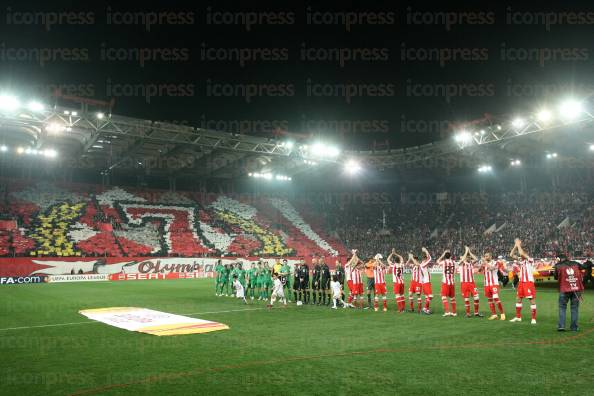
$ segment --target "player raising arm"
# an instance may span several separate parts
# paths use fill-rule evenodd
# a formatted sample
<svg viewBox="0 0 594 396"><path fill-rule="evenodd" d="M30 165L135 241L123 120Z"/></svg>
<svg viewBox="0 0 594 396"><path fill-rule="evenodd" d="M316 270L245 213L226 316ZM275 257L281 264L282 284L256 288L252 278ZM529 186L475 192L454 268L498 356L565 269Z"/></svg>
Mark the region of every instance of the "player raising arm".
<svg viewBox="0 0 594 396"><path fill-rule="evenodd" d="M535 299L536 295L533 276L534 266L534 261L526 252L522 247L520 239L516 238L514 245L510 252L510 256L515 259L518 255L520 273L519 274L519 282L517 290L516 311L516 317L510 320L512 322L521 322L522 301L524 297L531 301L531 324L536 324L536 304Z"/></svg>
<svg viewBox="0 0 594 396"><path fill-rule="evenodd" d="M494 320L498 319L496 312L495 306L496 304L501 316L501 320L506 320L505 316L501 302L500 302L498 293L499 289L498 268L497 262L492 259L492 254L489 252L485 252L482 259L482 263L484 271L484 288L485 296L487 297L491 315L487 320Z"/></svg>
<svg viewBox="0 0 594 396"><path fill-rule="evenodd" d="M386 268L385 264L382 261L382 255L378 253L374 258L375 262L373 267L374 275L374 310L378 312L379 297L382 297L383 303L383 312L387 311L386 284L385 282Z"/></svg>
<svg viewBox="0 0 594 396"><path fill-rule="evenodd" d="M470 250L468 246L465 246L465 252L460 261L461 290L464 300L466 316L467 318L471 318L470 311L470 302L469 298L471 294L474 301L474 317L483 317L483 315L479 313L479 294L474 279L474 266L477 261L476 257Z"/></svg>
<svg viewBox="0 0 594 396"><path fill-rule="evenodd" d="M441 297L444 311L443 317L452 316L457 316L456 309L455 286L454 278L456 271L456 263L452 258L450 250L445 250L437 260L438 265L441 267L442 271Z"/></svg>
<svg viewBox="0 0 594 396"><path fill-rule="evenodd" d="M406 307L404 293L404 289L403 270L404 262L403 257L396 253L395 249L392 249L391 253L388 257L387 260L392 276L393 283L393 287L397 308L399 313L405 312Z"/></svg>
<svg viewBox="0 0 594 396"><path fill-rule="evenodd" d="M418 262L414 257L412 253L409 253L407 263L406 261L405 265L411 265L412 276L411 281L409 287L409 312L415 312L414 307L414 295L417 295L418 308L419 314L421 309L421 285L419 281L419 276L420 270Z"/></svg>
<svg viewBox="0 0 594 396"><path fill-rule="evenodd" d="M361 267L363 263L357 255L357 250L353 248L352 252L353 254L345 266L345 272L347 283L349 290L348 305L352 307L356 304L357 299L359 299L359 306L362 310L363 306L363 285L361 271Z"/></svg>
<svg viewBox="0 0 594 396"><path fill-rule="evenodd" d="M431 312L429 308L432 297L433 297L428 266L431 260L431 256L425 247L422 248L424 256L422 262L419 263L416 256L409 254L409 259L417 269L417 277L418 279L415 291L417 295L417 302L418 304L417 311L430 316ZM422 309L422 305L421 290L425 296L425 305ZM414 275L414 267L413 269L413 277Z"/></svg>
<svg viewBox="0 0 594 396"><path fill-rule="evenodd" d="M424 246L422 249L423 255L423 259L419 265L420 273L420 281L422 288L423 293L425 297L425 304L422 312L428 315L432 313L430 309L430 304L433 297L432 290L431 277L429 271L429 266L431 262L431 256L428 250Z"/></svg>

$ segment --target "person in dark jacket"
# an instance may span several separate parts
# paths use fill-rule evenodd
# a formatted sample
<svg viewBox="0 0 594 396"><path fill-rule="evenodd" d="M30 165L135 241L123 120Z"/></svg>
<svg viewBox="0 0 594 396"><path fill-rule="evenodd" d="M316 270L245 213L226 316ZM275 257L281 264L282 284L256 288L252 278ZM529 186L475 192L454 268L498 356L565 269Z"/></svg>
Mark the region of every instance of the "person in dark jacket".
<svg viewBox="0 0 594 396"><path fill-rule="evenodd" d="M559 261L555 266L554 275L559 284L559 314L558 331L565 331L566 313L567 304L570 302L571 320L570 330L578 332L579 305L582 298L582 293L584 289L583 282L583 276L581 271L585 266L575 261L569 260L565 253L557 253Z"/></svg>
<svg viewBox="0 0 594 396"><path fill-rule="evenodd" d="M592 277L592 272L593 264L590 258L583 263L584 271L585 269L583 281L584 287L584 288L587 287L588 283L590 283L591 288L594 284Z"/></svg>

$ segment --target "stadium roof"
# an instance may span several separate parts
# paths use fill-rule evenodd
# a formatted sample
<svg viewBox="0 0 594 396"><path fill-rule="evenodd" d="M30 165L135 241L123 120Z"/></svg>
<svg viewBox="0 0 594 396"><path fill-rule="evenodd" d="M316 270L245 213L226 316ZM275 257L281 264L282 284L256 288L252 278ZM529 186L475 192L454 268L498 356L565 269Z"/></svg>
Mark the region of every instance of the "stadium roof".
<svg viewBox="0 0 594 396"><path fill-rule="evenodd" d="M588 111L582 111L570 119L549 120L545 122L535 115L524 120L488 117L458 127L456 134L449 138L425 145L392 150L339 152L328 144L299 139L242 135L168 123L121 116L90 110L84 105L82 111L60 106L49 108L33 103L26 106L17 106L15 99L3 97L0 101L0 134L3 144L22 151L27 149L41 153L51 149L61 158L79 159L98 171L108 173L114 170L137 169L151 161L150 174L166 176L188 175L221 178L233 178L254 173L292 176L325 167L331 171L339 160L357 158L367 165L378 169L403 168L407 165L429 161L451 162L463 159L468 168L484 162L507 163L515 158L535 154L539 155L556 147L570 152L576 152L594 140L593 117Z"/></svg>

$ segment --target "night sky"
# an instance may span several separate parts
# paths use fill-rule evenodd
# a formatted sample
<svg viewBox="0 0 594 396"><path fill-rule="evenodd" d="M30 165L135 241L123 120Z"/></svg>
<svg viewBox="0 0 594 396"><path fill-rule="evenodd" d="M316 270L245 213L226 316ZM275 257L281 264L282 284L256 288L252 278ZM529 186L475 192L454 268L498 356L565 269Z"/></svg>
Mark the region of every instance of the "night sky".
<svg viewBox="0 0 594 396"><path fill-rule="evenodd" d="M280 2L270 5L219 1L205 4L172 2L152 7L90 2L67 6L52 2L4 2L0 9L0 86L20 95L47 98L58 87L66 94L105 100L115 98L114 114L166 121L228 131L268 136L277 128L300 134L314 134L340 143L344 148L370 147L388 142L392 148L431 142L448 134L449 123L481 118L484 113L503 114L534 110L543 104L571 93L589 97L593 88L594 6L563 3L553 8L543 5L514 5L507 3L459 6L347 1L311 5Z"/></svg>

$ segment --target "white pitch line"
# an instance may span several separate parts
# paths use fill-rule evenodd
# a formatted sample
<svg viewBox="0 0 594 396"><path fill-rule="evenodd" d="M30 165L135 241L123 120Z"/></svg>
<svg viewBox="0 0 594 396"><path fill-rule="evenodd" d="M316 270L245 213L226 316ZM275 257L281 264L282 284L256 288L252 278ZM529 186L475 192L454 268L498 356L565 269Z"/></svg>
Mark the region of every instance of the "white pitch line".
<svg viewBox="0 0 594 396"><path fill-rule="evenodd" d="M18 327L4 328L0 328L0 331L18 330L25 329L39 328L52 327L60 326L77 325L85 324L100 323L100 322L89 321L87 322L72 322L68 323L48 324L44 325L24 326Z"/></svg>
<svg viewBox="0 0 594 396"><path fill-rule="evenodd" d="M85 322L76 322L62 323L41 325L25 326L5 328L0 328L0 331L5 331L18 330L40 328L53 327L68 326L72 325L95 324L102 323L97 321L87 321ZM177 314L178 315L184 315L188 316L199 315L211 314L228 313L235 312L254 311L268 309L268 308L261 307L259 308L252 308L229 310L221 311L199 312L195 313Z"/></svg>

